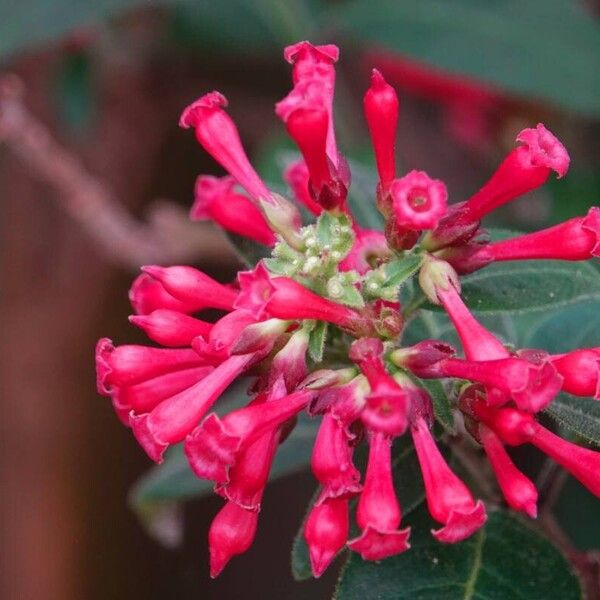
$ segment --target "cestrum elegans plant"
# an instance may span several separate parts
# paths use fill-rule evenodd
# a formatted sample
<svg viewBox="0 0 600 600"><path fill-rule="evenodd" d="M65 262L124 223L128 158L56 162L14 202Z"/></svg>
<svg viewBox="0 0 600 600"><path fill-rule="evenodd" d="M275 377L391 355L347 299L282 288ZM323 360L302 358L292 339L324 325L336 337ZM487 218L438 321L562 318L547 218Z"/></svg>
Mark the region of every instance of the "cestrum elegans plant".
<svg viewBox="0 0 600 600"><path fill-rule="evenodd" d="M168 447L182 443L191 471L199 478L210 480L225 503L209 528L210 574L217 577L233 556L247 551L254 539L264 491L275 456L293 430L300 413L319 423L309 464L319 487L302 529L313 575L318 578L344 548L372 562L410 551L412 531L404 521L395 478L399 467L392 449L401 443L415 456L422 475L409 483L423 495L432 523L430 535L440 544L456 544L479 533L490 516L480 488L467 485L468 474L446 449L445 438L458 432L485 454L507 506L533 519L538 515L538 491L534 482L517 467L507 447L533 445L569 472L596 496L600 496L600 453L558 435L546 419L539 419L561 393L600 400L600 345L557 352L513 346L479 322L476 303L460 292L475 273L508 261L584 261L600 255L600 208L533 234L491 237L483 226L487 214L568 171L570 157L561 142L542 124L519 132L515 146L479 191L465 201L449 204L446 184L423 171L397 172L394 152L400 105L395 91L375 69L364 99L364 111L376 159L378 183L372 197L361 201L382 213L384 229L365 228L353 217L348 198L352 172L336 141L332 108L338 47L301 42L285 49L284 57L292 66L293 89L274 109L302 155L284 170L292 200L270 190L249 162L222 94L210 91L185 109L179 125L192 130L201 146L229 173L223 177L203 175L197 178L192 219L208 219L263 248L264 258L226 285L189 266L145 266L129 292L134 314L129 320L159 346L115 345L106 337L97 343L96 362L99 392L110 398L117 414L152 460L161 463ZM244 407L215 412L226 389L240 376L250 377L249 398ZM444 312L453 326L457 343L418 333L421 314L438 319ZM217 322L209 323L196 316L207 308L225 311Z"/></svg>

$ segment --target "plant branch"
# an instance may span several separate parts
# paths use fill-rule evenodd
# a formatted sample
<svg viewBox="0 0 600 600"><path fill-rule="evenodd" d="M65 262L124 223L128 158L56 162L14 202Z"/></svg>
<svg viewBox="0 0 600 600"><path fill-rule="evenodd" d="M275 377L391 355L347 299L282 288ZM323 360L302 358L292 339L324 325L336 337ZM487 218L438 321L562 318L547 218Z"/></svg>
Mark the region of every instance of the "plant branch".
<svg viewBox="0 0 600 600"><path fill-rule="evenodd" d="M189 261L208 254L216 258L223 253L223 242L218 231L205 229L201 234L198 227L189 221L186 211L169 201L156 201L149 212L147 223L140 222L132 216L106 183L97 178L86 169L80 160L53 138L48 128L29 112L23 101L23 84L17 76L5 75L0 80L0 141L29 168L32 176L45 182L56 191L54 195L61 208L86 232L108 259L115 263L134 269L144 264Z"/></svg>

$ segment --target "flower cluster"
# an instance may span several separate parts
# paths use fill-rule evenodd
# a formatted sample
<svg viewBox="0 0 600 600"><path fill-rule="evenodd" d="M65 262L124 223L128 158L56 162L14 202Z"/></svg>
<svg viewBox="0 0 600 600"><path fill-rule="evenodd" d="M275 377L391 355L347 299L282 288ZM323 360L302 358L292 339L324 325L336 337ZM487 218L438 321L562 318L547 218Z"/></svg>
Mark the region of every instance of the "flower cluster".
<svg viewBox="0 0 600 600"><path fill-rule="evenodd" d="M182 442L193 473L212 482L225 503L210 527L211 576L217 576L232 557L247 550L254 539L262 497L274 457L302 410L320 421L310 465L321 488L303 528L314 575L318 577L345 546L368 560L378 560L409 549L410 529L401 526L401 510L392 479L392 442L400 436L411 435L420 466L430 515L440 525L431 534L442 543L456 543L470 536L486 523L486 509L447 463L433 435L433 403L420 381L429 378L455 378L457 418L462 413L466 429L484 449L508 505L535 518L537 495L536 487L515 465L504 447L530 443L558 462L600 497L600 454L557 437L538 422L535 415L549 405L560 390L600 399L600 348L577 349L563 355L507 347L476 320L462 300L460 276L497 261L528 259L584 260L600 254L600 208L543 231L492 243L480 223L489 212L542 185L554 170L560 178L568 171L569 157L563 145L541 124L518 134L517 144L479 191L466 201L448 205L446 185L422 171L397 174L394 146L400 106L396 93L376 69L364 98L364 110L373 145L379 178L374 201L385 219L385 231L364 230L352 217L347 199L351 170L337 147L332 109L338 48L302 42L285 49L284 57L292 65L293 89L275 108L303 157L284 172L296 204L270 190L250 164L220 92L207 93L184 110L180 125L194 130L200 145L230 173L222 178L203 175L197 179L192 219L211 219L225 229L264 246L271 255L225 286L190 266L145 266L129 292L135 315L129 319L161 347L114 345L106 338L97 343L96 361L99 393L110 397L120 419L128 426L151 459L160 463L167 447ZM462 345L462 356L441 340L425 340L408 348L400 343L408 314L398 301L400 287L413 275L430 303L441 305L451 319ZM220 416L212 409L228 386L243 373L254 378L248 405ZM369 447L364 475L356 466L353 454L363 439ZM196 314L209 307L226 313L215 323L204 322ZM360 534L350 537L350 520L353 509ZM316 217L304 226L300 209Z"/></svg>

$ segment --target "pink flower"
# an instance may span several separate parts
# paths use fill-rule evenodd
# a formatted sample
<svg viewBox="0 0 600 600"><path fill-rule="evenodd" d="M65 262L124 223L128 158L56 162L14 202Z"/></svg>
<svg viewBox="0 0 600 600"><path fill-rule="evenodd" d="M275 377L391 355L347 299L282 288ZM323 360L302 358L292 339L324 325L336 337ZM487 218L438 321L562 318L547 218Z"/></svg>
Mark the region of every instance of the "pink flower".
<svg viewBox="0 0 600 600"><path fill-rule="evenodd" d="M393 87L388 84L377 69L373 69L371 77L371 85L364 97L364 110L370 133L376 160L381 189L385 191L395 177L395 147L399 113L399 103L397 95Z"/></svg>
<svg viewBox="0 0 600 600"><path fill-rule="evenodd" d="M161 283L168 293L193 308L193 312L208 308L219 308L225 310L231 310L237 297L236 291L219 283L202 272L192 267L184 266L161 267L154 265L141 267L143 271Z"/></svg>
<svg viewBox="0 0 600 600"><path fill-rule="evenodd" d="M276 238L260 210L245 196L234 191L236 180L232 177L225 177L219 178L207 175L202 175L197 178L195 188L195 199L189 216L194 220L212 220L225 230L250 239L267 246L274 246Z"/></svg>
<svg viewBox="0 0 600 600"><path fill-rule="evenodd" d="M432 268L439 271L432 274L422 271L422 278L430 276L436 300L443 306L454 326L461 341L467 360L491 360L509 357L508 352L501 342L478 322L468 309L462 300L456 286L458 280L455 274L447 273L448 265L441 262L432 264Z"/></svg>
<svg viewBox="0 0 600 600"><path fill-rule="evenodd" d="M183 112L180 119L180 126L184 128L194 127L198 141L210 155L230 173L255 201L271 202L271 194L250 163L244 150L236 126L229 116L223 109L228 103L225 97L218 92L214 91L204 95L187 107Z"/></svg>
<svg viewBox="0 0 600 600"><path fill-rule="evenodd" d="M578 396L589 397L593 397L600 400L600 347L586 349L580 349L561 355L551 357L552 363L559 373L563 378L562 389L567 392Z"/></svg>
<svg viewBox="0 0 600 600"><path fill-rule="evenodd" d="M308 546L312 572L315 578L319 578L333 560L335 556L345 545L348 537L349 527L349 508L347 499L329 498L322 503L314 505L309 514L304 527L304 537Z"/></svg>
<svg viewBox="0 0 600 600"><path fill-rule="evenodd" d="M210 570L210 578L216 578L222 571L233 556L241 554L247 551L253 543L256 532L258 517L258 513L246 510L232 502L227 502L214 519L209 530Z"/></svg>
<svg viewBox="0 0 600 600"><path fill-rule="evenodd" d="M166 309L175 311L186 314L195 312L195 304L181 301L169 294L162 284L157 280L145 273L141 273L133 282L129 292L129 299L133 309L136 314L141 315L149 314L158 309Z"/></svg>
<svg viewBox="0 0 600 600"><path fill-rule="evenodd" d="M542 124L538 123L535 129L529 128L522 130L516 139L528 148L530 155L531 163L535 166L541 166L555 171L559 178L563 177L568 171L570 160L568 153L560 141Z"/></svg>
<svg viewBox="0 0 600 600"><path fill-rule="evenodd" d="M276 112L290 110L296 102L312 101L323 106L326 110L328 117L327 152L331 161L337 164L338 155L333 124L333 99L335 83L335 70L334 65L339 57L339 49L334 45L327 45L313 46L310 42L304 41L284 48L284 57L287 62L293 65L292 74L294 88L287 98L277 105Z"/></svg>
<svg viewBox="0 0 600 600"><path fill-rule="evenodd" d="M298 146L302 154L310 175L309 190L314 199L326 209L345 210L348 181L345 163L338 154L333 125L333 114L332 110L335 75L333 64L337 60L338 52L331 47L316 47L307 42L302 42L286 49L285 58L294 65L293 74L294 88L285 98L276 105L276 113L284 121L287 131Z"/></svg>
<svg viewBox="0 0 600 600"><path fill-rule="evenodd" d="M229 471L235 465L240 453L264 434L280 427L285 421L294 416L308 404L314 395L312 390L300 390L274 401L250 405L232 412L221 418L212 413L188 435L185 441L185 452L192 469L198 477L212 480L219 484L226 484L229 480ZM276 389L270 392L280 394Z"/></svg>
<svg viewBox="0 0 600 600"><path fill-rule="evenodd" d="M215 491L230 501L235 503L247 510L259 511L262 497L269 475L272 464L280 439L280 429L274 428L257 439L240 454L229 472L229 481L218 483L215 487ZM259 404L267 400L268 392L258 397L253 403ZM268 400L273 401L279 399L271 394Z"/></svg>
<svg viewBox="0 0 600 600"><path fill-rule="evenodd" d="M554 398L561 388L562 378L550 361L545 360L536 365L521 358L510 357L501 359L491 360L472 361L455 358L444 359L433 365L424 369L414 371L419 375L427 377L454 377L478 382L501 391L503 395L498 399L494 397L487 398L490 404L496 404L498 400L505 401L505 395L513 399L518 407L529 412L537 412L545 408Z"/></svg>
<svg viewBox="0 0 600 600"><path fill-rule="evenodd" d="M323 418L313 448L311 460L311 468L315 477L323 487L321 492L315 504L319 505L331 498L347 498L357 494L362 489L360 485L360 474L352 462L353 450L350 445L351 440L344 424L340 422L332 412L328 411Z"/></svg>
<svg viewBox="0 0 600 600"><path fill-rule="evenodd" d="M243 334L247 326L256 323L256 318L248 312L243 310L234 310L224 316L214 324L207 336L197 337L193 340L192 345L193 349L202 357L209 362L218 364L227 358L231 355L234 347ZM256 348L248 351L256 351L260 348Z"/></svg>
<svg viewBox="0 0 600 600"><path fill-rule="evenodd" d="M463 482L452 472L439 451L424 419L417 418L411 428L412 437L421 469L426 492L427 505L430 513L433 518L444 525L441 529L432 532L435 538L444 543L455 543L463 540L470 536L483 526L487 518L484 505L479 499L476 503L471 494Z"/></svg>
<svg viewBox="0 0 600 600"><path fill-rule="evenodd" d="M592 207L585 217L576 217L549 228L532 233L486 245L478 253L487 263L491 260L498 261L528 259L555 259L576 261L589 259L593 257L600 257L600 208Z"/></svg>
<svg viewBox="0 0 600 600"><path fill-rule="evenodd" d="M469 221L476 221L500 206L544 184L553 169L560 178L566 174L569 164L569 156L565 148L556 137L541 124L538 124L536 129L524 129L517 135L517 141L522 144L508 155L485 185L462 206L464 218Z"/></svg>
<svg viewBox="0 0 600 600"><path fill-rule="evenodd" d="M486 407L483 402L477 402L474 407L476 415L506 443L512 445L520 445L524 443L530 443L561 465L595 495L600 497L600 452L578 446L561 438L539 424L531 415L517 409L504 408L498 409Z"/></svg>
<svg viewBox="0 0 600 600"><path fill-rule="evenodd" d="M303 159L301 159L289 165L284 172L284 178L291 190L295 199L313 214L319 216L324 208L314 200L310 191L310 175L307 166Z"/></svg>
<svg viewBox="0 0 600 600"><path fill-rule="evenodd" d="M369 457L364 487L359 499L357 513L357 522L362 531L361 535L348 542L349 548L358 553L366 560L379 560L403 552L409 548L408 540L410 533L410 528L399 530L401 515L400 507L394 491L391 467L391 438L384 433L372 432L369 436Z"/></svg>
<svg viewBox="0 0 600 600"><path fill-rule="evenodd" d="M213 370L213 366L202 366L194 368L180 370L157 376L132 385L112 386L109 393L114 407L120 419L125 425L129 427L129 416L132 411L139 414L149 412L164 400L192 386L202 380Z"/></svg>
<svg viewBox="0 0 600 600"><path fill-rule="evenodd" d="M371 390L367 398L366 406L361 415L361 419L368 429L394 436L402 434L406 430L408 422L408 412L410 408L410 394L405 390L387 373L382 358L383 346L380 340L373 338L363 338L354 342L351 347L349 356L360 368L368 380Z"/></svg>
<svg viewBox="0 0 600 600"><path fill-rule="evenodd" d="M384 234L378 230L364 229L355 227L355 241L349 253L340 264L340 270L345 271L354 270L363 275L373 267L372 261L384 260L391 257L391 250L388 245Z"/></svg>
<svg viewBox="0 0 600 600"><path fill-rule="evenodd" d="M424 340L410 347L400 348L395 350L390 354L390 358L394 364L415 372L417 374L425 372L433 367L435 371L435 365L446 358L452 358L456 353L455 349L450 345L439 340Z"/></svg>
<svg viewBox="0 0 600 600"><path fill-rule="evenodd" d="M466 202L454 205L450 209L447 216L442 219L435 231L428 235L424 245L430 250L434 250L450 245L457 245L465 242L476 233L481 218L499 207L544 184L553 169L561 178L568 169L569 157L565 148L541 123L534 129L526 129L520 132L517 139L522 145L510 152L486 184Z"/></svg>
<svg viewBox="0 0 600 600"><path fill-rule="evenodd" d="M403 177L392 182L390 188L390 192L393 202L393 213L398 227L416 231L435 228L440 220L447 213L447 192L445 184L439 180L433 180L425 172L413 170Z"/></svg>
<svg viewBox="0 0 600 600"><path fill-rule="evenodd" d="M135 437L151 459L160 463L164 452L170 444L182 441L196 426L205 414L228 386L236 378L248 367L256 357L254 354L231 356L195 385L163 401L148 413L140 415L130 414L130 423Z"/></svg>
<svg viewBox="0 0 600 600"><path fill-rule="evenodd" d="M202 360L192 349L165 349L134 345L123 345L115 348L110 339L104 337L98 341L96 348L96 362L97 388L100 394L109 395L113 386L123 386L136 384L149 379L172 372L206 365L206 361Z"/></svg>
<svg viewBox="0 0 600 600"><path fill-rule="evenodd" d="M207 336L213 325L180 312L168 309L157 309L146 315L133 315L129 317L129 321L142 329L151 340L167 347L190 346L193 339L198 336Z"/></svg>
<svg viewBox="0 0 600 600"><path fill-rule="evenodd" d="M306 376L308 372L306 361L306 353L308 349L310 334L303 328L302 328L293 333L285 345L274 357L269 369L267 381L267 387L272 387L281 377L284 380L286 389L291 393Z"/></svg>
<svg viewBox="0 0 600 600"><path fill-rule="evenodd" d="M274 317L287 320L308 319L316 319L334 323L343 327L350 326L360 318L357 312L349 308L320 296L309 290L291 278L283 277L271 277L261 261L253 271L238 272L238 279L241 290L235 304L236 308L243 308L252 312L258 317L266 313Z"/></svg>
<svg viewBox="0 0 600 600"><path fill-rule="evenodd" d="M501 490L509 506L517 511L523 512L535 519L537 515L537 503L538 493L533 482L519 471L510 458L498 436L490 429L484 425L480 425L479 430L480 439L489 461L492 467Z"/></svg>

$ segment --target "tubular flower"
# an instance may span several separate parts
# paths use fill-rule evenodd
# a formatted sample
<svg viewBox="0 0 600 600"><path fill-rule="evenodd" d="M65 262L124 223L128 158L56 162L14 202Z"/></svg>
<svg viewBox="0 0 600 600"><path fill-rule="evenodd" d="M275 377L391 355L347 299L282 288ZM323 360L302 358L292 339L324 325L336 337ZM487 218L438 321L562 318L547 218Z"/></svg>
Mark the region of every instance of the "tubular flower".
<svg viewBox="0 0 600 600"><path fill-rule="evenodd" d="M532 481L519 471L510 458L499 437L490 429L484 425L479 426L479 436L484 449L492 467L501 490L509 506L517 511L523 512L532 518L537 518L537 503L538 493Z"/></svg>
<svg viewBox="0 0 600 600"><path fill-rule="evenodd" d="M381 202L385 203L385 196L390 183L394 180L396 172L395 161L395 147L399 113L399 100L393 87L388 84L377 69L373 69L371 76L371 84L363 99L364 111L371 137L380 181L380 190Z"/></svg>
<svg viewBox="0 0 600 600"><path fill-rule="evenodd" d="M133 315L129 317L129 321L143 330L150 339L162 345L170 347L190 346L193 339L199 336L207 337L212 327L212 324L174 310L166 309L157 309L148 314L142 315Z"/></svg>
<svg viewBox="0 0 600 600"><path fill-rule="evenodd" d="M590 397L600 400L600 347L576 350L562 355L557 355L550 358L554 367L563 378L562 389L567 392L577 396Z"/></svg>
<svg viewBox="0 0 600 600"><path fill-rule="evenodd" d="M210 555L210 575L212 579L218 576L233 556L246 552L250 547L255 537L259 513L246 510L234 502L227 502L214 519L211 525L208 536Z"/></svg>
<svg viewBox="0 0 600 600"><path fill-rule="evenodd" d="M236 307L251 311L258 317L266 313L280 319L315 319L333 323L343 327L351 327L360 317L356 311L347 307L317 295L294 280L286 277L278 277L272 278L263 264L259 263L254 271L242 272L238 274L241 292L236 302Z"/></svg>
<svg viewBox="0 0 600 600"><path fill-rule="evenodd" d="M236 184L234 177L225 177L219 178L206 175L202 175L197 178L194 193L194 203L190 212L191 220L212 220L225 230L251 239L267 246L274 246L276 238L260 210L245 196L233 190Z"/></svg>
<svg viewBox="0 0 600 600"><path fill-rule="evenodd" d="M284 56L293 66L293 76L294 88L285 98L276 105L276 113L284 122L289 135L296 143L302 154L309 173L309 190L315 201L326 209L345 210L348 181L345 161L338 153L333 124L333 97L335 81L335 71L333 65L337 60L339 52L335 46L314 46L307 42L301 42L285 49Z"/></svg>
<svg viewBox="0 0 600 600"><path fill-rule="evenodd" d="M308 547L312 573L317 578L321 576L338 553L345 545L348 537L349 527L349 500L344 498L329 498L320 504L314 505L308 516L304 529L304 537Z"/></svg>
<svg viewBox="0 0 600 600"><path fill-rule="evenodd" d="M456 543L470 536L484 525L487 518L485 508L481 501L475 502L467 487L451 470L438 449L426 423L424 417L418 417L410 429L423 476L426 493L427 505L433 518L445 526L431 533L440 541L446 543Z"/></svg>
<svg viewBox="0 0 600 600"><path fill-rule="evenodd" d="M586 260L595 257L600 257L600 208L592 207L586 216L573 218L547 229L521 236L485 245L472 257L473 261L485 264L492 261L500 261L530 259L554 259L574 261Z"/></svg>
<svg viewBox="0 0 600 600"><path fill-rule="evenodd" d="M399 530L401 515L400 505L395 495L392 478L391 455L391 438L384 433L372 431L369 436L369 457L364 487L359 499L357 513L357 521L362 531L360 536L348 542L349 548L358 553L366 560L379 560L405 551L410 547L408 540L410 533L410 528Z"/></svg>
<svg viewBox="0 0 600 600"><path fill-rule="evenodd" d="M177 299L185 303L191 308L190 312L195 312L207 308L218 308L226 310L232 310L237 295L236 291L223 285L196 269L185 266L177 266L165 268L158 266L143 266L143 271L161 283L167 292Z"/></svg>
<svg viewBox="0 0 600 600"><path fill-rule="evenodd" d="M489 408L480 398L463 403L463 410L490 428L505 444L518 446L527 443L531 444L558 463L577 479L595 496L600 497L600 452L578 446L559 437L540 424L532 415L514 408Z"/></svg>
<svg viewBox="0 0 600 600"><path fill-rule="evenodd" d="M308 169L304 160L297 160L289 165L284 172L284 178L290 188L295 200L305 207L314 215L320 215L323 211L323 207L312 198L310 190L310 175Z"/></svg>
<svg viewBox="0 0 600 600"><path fill-rule="evenodd" d="M549 176L551 171L555 171L559 178L565 175L568 169L570 160L567 151L558 139L540 123L535 129L525 129L518 134L517 139L522 145L511 151L492 176L480 190L465 202L459 205L441 221L438 228L431 235L428 241L428 248L434 249L453 244L465 238L471 237L483 217L499 207L544 184Z"/></svg>
<svg viewBox="0 0 600 600"><path fill-rule="evenodd" d="M193 129L199 142L228 173L223 177L198 176L191 218L210 219L235 236L247 237L242 246L263 258L226 285L190 266L145 266L128 291L134 314L129 318L156 346L117 344L103 337L96 346L97 387L152 460L160 463L167 448L179 443L194 475L211 481L225 503L209 528L210 574L217 577L232 557L247 550L254 539L264 491L279 448L315 425L310 465L319 489L303 529L314 576L319 577L345 546L368 560L379 560L408 550L409 527L401 527L401 509L394 483L396 472L403 468L392 442L403 435L404 447L415 448L430 514L441 526L432 534L443 543L460 542L485 524L486 509L445 461L445 437L434 438L433 417L449 430L458 411L463 413L459 435L469 435L482 446L509 507L535 517L537 497L535 486L512 462L504 445L532 444L561 464L594 493L600 495L600 454L562 440L537 422L535 413L551 405L558 391L600 399L600 347L555 354L540 350L512 349L477 320L461 294L461 274L485 267L493 261L543 258L582 260L598 255L600 208L545 230L492 243L479 221L495 208L544 183L553 169L563 177L570 161L561 143L541 125L518 134L519 147L510 153L489 181L471 199L449 205L445 185L420 171L397 173L394 154L399 108L398 95L375 70L363 101L379 177L371 192L371 208L379 208L384 220L381 230L363 228L368 201L362 203L358 220L349 207L350 170L337 146L332 118L337 47L302 42L286 48L284 56L292 65L293 89L275 108L300 150L284 171L295 201L314 219L302 226L298 205L269 190L246 156L237 128L225 110L227 102L217 91L204 95L182 112L181 126ZM414 339L435 318L417 318L426 300L442 307L455 328L463 354L441 339ZM228 388L241 377L249 379L247 403L227 409ZM348 539L354 503L359 534ZM369 448L366 468L359 461L361 445ZM217 320L206 316L205 308L223 311Z"/></svg>

